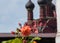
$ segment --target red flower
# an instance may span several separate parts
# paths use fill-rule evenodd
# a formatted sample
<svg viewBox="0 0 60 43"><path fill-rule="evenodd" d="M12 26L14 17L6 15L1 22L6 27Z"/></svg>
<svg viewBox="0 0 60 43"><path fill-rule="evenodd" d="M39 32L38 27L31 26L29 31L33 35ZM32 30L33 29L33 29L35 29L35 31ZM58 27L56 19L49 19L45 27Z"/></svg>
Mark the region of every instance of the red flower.
<svg viewBox="0 0 60 43"><path fill-rule="evenodd" d="M21 32L21 30L18 31Z"/></svg>
<svg viewBox="0 0 60 43"><path fill-rule="evenodd" d="M27 40L23 40L23 43L27 43Z"/></svg>
<svg viewBox="0 0 60 43"><path fill-rule="evenodd" d="M38 30L37 30L33 33L38 34Z"/></svg>
<svg viewBox="0 0 60 43"><path fill-rule="evenodd" d="M11 33L14 34L16 33L12 31Z"/></svg>

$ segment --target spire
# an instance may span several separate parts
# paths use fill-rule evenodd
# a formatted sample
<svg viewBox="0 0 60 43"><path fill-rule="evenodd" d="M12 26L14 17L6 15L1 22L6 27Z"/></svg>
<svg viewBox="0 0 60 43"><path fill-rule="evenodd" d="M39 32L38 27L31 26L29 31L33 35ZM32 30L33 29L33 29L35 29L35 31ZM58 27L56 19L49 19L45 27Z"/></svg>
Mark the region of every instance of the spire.
<svg viewBox="0 0 60 43"><path fill-rule="evenodd" d="M33 19L33 10L35 6L34 5L32 1L30 0L29 0L25 6L27 10L28 14L27 13L28 17L27 20L30 21L34 20Z"/></svg>
<svg viewBox="0 0 60 43"><path fill-rule="evenodd" d="M28 0L30 1L32 0Z"/></svg>

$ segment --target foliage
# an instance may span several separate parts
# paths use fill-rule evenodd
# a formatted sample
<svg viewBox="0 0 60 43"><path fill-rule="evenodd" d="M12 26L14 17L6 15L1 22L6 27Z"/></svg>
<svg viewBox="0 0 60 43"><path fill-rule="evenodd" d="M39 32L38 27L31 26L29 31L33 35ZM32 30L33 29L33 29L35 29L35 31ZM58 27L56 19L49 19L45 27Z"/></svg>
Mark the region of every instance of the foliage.
<svg viewBox="0 0 60 43"><path fill-rule="evenodd" d="M2 43L22 43L22 40L20 38L17 38L9 40L5 41L2 41Z"/></svg>
<svg viewBox="0 0 60 43"><path fill-rule="evenodd" d="M32 31L30 30L32 30L30 26L28 25L24 25L22 28L20 22L19 25L21 28L17 28L16 32L14 32L12 31L11 33L16 35L15 39L8 40L6 41L2 41L2 43L26 43L24 42L29 43L33 43L34 40L41 40L41 38L39 37L33 37L28 35L30 35ZM38 32L35 27L34 25L35 31L34 31L37 35ZM22 37L19 37L20 36Z"/></svg>
<svg viewBox="0 0 60 43"><path fill-rule="evenodd" d="M2 43L23 43L23 39L21 38L17 38L9 40L5 41L2 41ZM33 43L34 40L41 40L41 38L39 37L34 37L34 38L30 36L31 37L28 37L27 43ZM32 40L29 40L30 39Z"/></svg>

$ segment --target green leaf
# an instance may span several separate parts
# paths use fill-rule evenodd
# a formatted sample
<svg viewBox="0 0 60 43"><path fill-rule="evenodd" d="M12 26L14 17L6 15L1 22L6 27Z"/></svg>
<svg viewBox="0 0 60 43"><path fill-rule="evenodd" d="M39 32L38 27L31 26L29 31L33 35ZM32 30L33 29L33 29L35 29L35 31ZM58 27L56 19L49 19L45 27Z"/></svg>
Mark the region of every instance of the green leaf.
<svg viewBox="0 0 60 43"><path fill-rule="evenodd" d="M12 43L12 40L8 40L7 43Z"/></svg>
<svg viewBox="0 0 60 43"><path fill-rule="evenodd" d="M7 43L7 41L2 41L2 43Z"/></svg>
<svg viewBox="0 0 60 43"><path fill-rule="evenodd" d="M18 38L16 38L11 42L14 43L22 43L22 40Z"/></svg>
<svg viewBox="0 0 60 43"><path fill-rule="evenodd" d="M41 40L41 38L39 37L36 37L32 38L32 40L28 43L33 43L34 40Z"/></svg>
<svg viewBox="0 0 60 43"><path fill-rule="evenodd" d="M32 39L34 37L30 36L29 35L28 39Z"/></svg>
<svg viewBox="0 0 60 43"><path fill-rule="evenodd" d="M30 40L27 40L27 43L30 43Z"/></svg>
<svg viewBox="0 0 60 43"><path fill-rule="evenodd" d="M41 40L41 38L39 37L35 37L31 40Z"/></svg>

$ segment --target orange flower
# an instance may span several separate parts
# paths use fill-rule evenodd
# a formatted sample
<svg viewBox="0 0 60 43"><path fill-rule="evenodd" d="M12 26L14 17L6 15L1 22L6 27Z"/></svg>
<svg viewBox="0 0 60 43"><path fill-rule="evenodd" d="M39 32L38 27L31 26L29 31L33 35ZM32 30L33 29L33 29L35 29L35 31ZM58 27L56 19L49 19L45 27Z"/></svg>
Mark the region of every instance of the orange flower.
<svg viewBox="0 0 60 43"><path fill-rule="evenodd" d="M22 37L23 36L29 36L31 34L31 30L30 26L25 26L21 28Z"/></svg>
<svg viewBox="0 0 60 43"><path fill-rule="evenodd" d="M38 43L35 41L33 41L33 43Z"/></svg>

